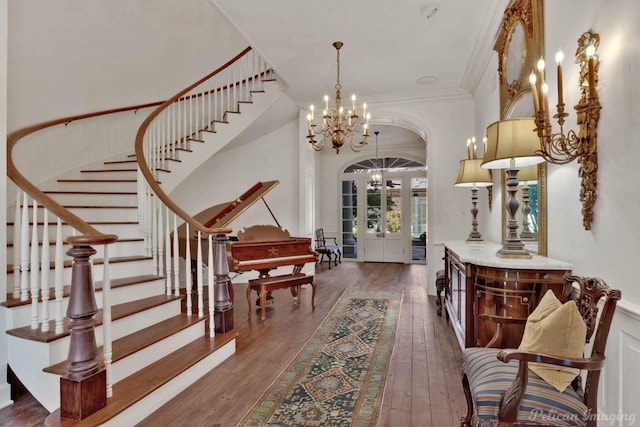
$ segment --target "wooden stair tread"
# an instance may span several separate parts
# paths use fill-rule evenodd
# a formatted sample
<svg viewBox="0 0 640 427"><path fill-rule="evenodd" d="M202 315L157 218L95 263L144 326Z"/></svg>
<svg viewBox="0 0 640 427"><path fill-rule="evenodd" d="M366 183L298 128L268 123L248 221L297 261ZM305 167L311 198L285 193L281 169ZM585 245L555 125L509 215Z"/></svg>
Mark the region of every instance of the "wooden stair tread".
<svg viewBox="0 0 640 427"><path fill-rule="evenodd" d="M134 183L138 181L135 179L104 179L74 178L67 178L63 179L58 179L57 182L72 183L80 183L84 182L99 183L107 182L112 183Z"/></svg>
<svg viewBox="0 0 640 427"><path fill-rule="evenodd" d="M127 224L129 225L134 224L138 224L138 221L87 221L88 224L97 225L113 225L118 224L123 225ZM11 221L7 221L7 225L15 225L15 222ZM51 226L55 226L56 223L54 221L47 223ZM37 226L43 226L45 222L37 222ZM68 222L61 222L61 225L68 225ZM31 227L34 223L30 220L29 224Z"/></svg>
<svg viewBox="0 0 640 427"><path fill-rule="evenodd" d="M91 173L112 172L137 172L137 169L85 169L87 170L82 170L79 172L84 173ZM138 162L135 160L122 160L124 161L114 162L105 162L105 164L116 163L121 163Z"/></svg>
<svg viewBox="0 0 640 427"><path fill-rule="evenodd" d="M168 337L196 323L203 322L207 319L206 317L188 316L185 314L180 314L113 341L112 344L112 362L114 363L128 356ZM66 360L43 369L46 372L61 375L65 374L68 366L68 361ZM104 364L103 357L103 346L98 347L98 360L101 366Z"/></svg>
<svg viewBox="0 0 640 427"><path fill-rule="evenodd" d="M120 319L169 302L182 299L180 297L161 295L157 295L112 306L112 321ZM17 328L5 331L7 334L21 338L39 342L51 342L69 335L68 325L69 321L68 317L63 319L64 325L62 333L55 333L55 320L49 321L50 331L44 332L38 329L31 329L30 325ZM102 311L100 308L95 315L95 326L102 325Z"/></svg>
<svg viewBox="0 0 640 427"><path fill-rule="evenodd" d="M46 194L89 194L112 195L137 195L137 192L129 192L107 191L76 191L54 190L48 190L46 191L42 191Z"/></svg>
<svg viewBox="0 0 640 427"><path fill-rule="evenodd" d="M144 241L144 238L117 238L119 239L114 242L111 244L126 243L130 243ZM52 247L56 245L56 243L53 239L49 241L49 246ZM13 242L7 242L7 246L8 248L12 248L14 246ZM71 244L65 241L64 240L63 245L64 246L68 246ZM42 241L38 241L40 248L42 245Z"/></svg>
<svg viewBox="0 0 640 427"><path fill-rule="evenodd" d="M70 209L81 209L85 208L90 209L102 208L107 209L138 209L138 205L61 205L65 208ZM37 208L42 209L45 207L41 205L38 205ZM32 209L33 207L32 205L28 205L28 208ZM25 205L21 204L21 208L23 209Z"/></svg>
<svg viewBox="0 0 640 427"><path fill-rule="evenodd" d="M52 413L45 422L45 426L76 427L94 426L103 424L151 393L237 337L237 332L233 330L228 333L211 338L207 336L198 339L168 355L156 362L113 385L113 396L107 400L107 406L79 422L61 418L59 409Z"/></svg>
<svg viewBox="0 0 640 427"><path fill-rule="evenodd" d="M137 276L134 276L118 278L111 278L111 288L113 289L121 287L144 283L165 278L164 276L148 275L141 275ZM24 305L31 305L31 300L22 301L19 297L15 299L12 292L7 293L6 301L0 304L9 308ZM55 302L55 288L50 286L49 291L50 298L48 302L53 303ZM101 291L103 287L103 281L94 281L94 287L96 291ZM70 285L65 285L63 288L63 298L69 297ZM41 296L38 302L42 301Z"/></svg>

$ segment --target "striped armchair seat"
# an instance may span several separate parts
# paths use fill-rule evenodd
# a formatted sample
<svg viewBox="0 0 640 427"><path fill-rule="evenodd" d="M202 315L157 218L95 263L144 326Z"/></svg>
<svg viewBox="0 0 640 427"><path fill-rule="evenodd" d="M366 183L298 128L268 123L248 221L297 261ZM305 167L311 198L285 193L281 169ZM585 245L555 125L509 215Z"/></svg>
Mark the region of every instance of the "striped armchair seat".
<svg viewBox="0 0 640 427"><path fill-rule="evenodd" d="M470 390L474 406L474 416L471 423L475 427L497 427L499 404L502 396L507 388L513 382L518 370L518 361L514 360L506 364L495 357L500 349L484 348L469 348L464 351L464 359L465 373L469 379ZM525 394L519 409L516 423L551 426L573 426L578 427L585 426L589 411L579 395L572 387L568 387L562 394L533 372L529 371L529 378Z"/></svg>
<svg viewBox="0 0 640 427"><path fill-rule="evenodd" d="M590 354L583 357L562 357L525 350L502 350L494 348L466 348L463 355L464 363L462 383L467 403L467 415L460 420L460 427L562 426L597 427L597 397L600 372L604 366L606 342L617 302L621 297L620 291L611 288L599 278L565 275L566 284L574 289L579 288L580 292L573 292L572 296L576 303L578 322L583 321L586 327L585 343L592 343ZM530 369L540 372L538 366L529 366L529 361L550 366L554 365L581 371L584 382L584 393L581 387L574 389L572 385L555 387L548 377L546 381ZM503 321L518 320L513 318L499 318Z"/></svg>

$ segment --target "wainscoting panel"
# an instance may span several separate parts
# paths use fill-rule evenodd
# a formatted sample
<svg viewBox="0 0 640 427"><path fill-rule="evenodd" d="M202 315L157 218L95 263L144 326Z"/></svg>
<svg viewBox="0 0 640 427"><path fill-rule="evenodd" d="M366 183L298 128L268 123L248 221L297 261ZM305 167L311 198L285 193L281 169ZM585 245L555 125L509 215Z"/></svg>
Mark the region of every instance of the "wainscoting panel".
<svg viewBox="0 0 640 427"><path fill-rule="evenodd" d="M607 345L606 356L607 356L605 368L601 377L601 384L598 395L599 411L598 416L598 426L616 426L620 427L640 424L640 406L638 398L640 394L640 351L640 307L621 300L618 305L612 324Z"/></svg>

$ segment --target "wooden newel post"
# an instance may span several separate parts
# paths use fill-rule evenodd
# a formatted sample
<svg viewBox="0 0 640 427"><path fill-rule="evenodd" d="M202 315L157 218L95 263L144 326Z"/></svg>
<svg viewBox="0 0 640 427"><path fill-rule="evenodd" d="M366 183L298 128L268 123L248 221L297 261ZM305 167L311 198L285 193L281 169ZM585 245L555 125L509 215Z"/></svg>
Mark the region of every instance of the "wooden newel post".
<svg viewBox="0 0 640 427"><path fill-rule="evenodd" d="M66 253L73 257L71 286L67 314L69 320L70 342L67 373L61 378L60 387L61 406L60 411L61 417L79 421L89 416L106 405L106 374L105 369L99 366L97 358L98 353L95 336L95 321L94 316L98 310L96 304L89 258L97 252L90 245L75 245Z"/></svg>
<svg viewBox="0 0 640 427"><path fill-rule="evenodd" d="M226 244L229 238L224 234L217 234L214 239L215 241L215 249L214 253L215 257L214 264L215 286L215 307L214 311L215 325L215 333L225 333L233 329L233 305L230 298L229 289L230 284L228 264L226 250Z"/></svg>

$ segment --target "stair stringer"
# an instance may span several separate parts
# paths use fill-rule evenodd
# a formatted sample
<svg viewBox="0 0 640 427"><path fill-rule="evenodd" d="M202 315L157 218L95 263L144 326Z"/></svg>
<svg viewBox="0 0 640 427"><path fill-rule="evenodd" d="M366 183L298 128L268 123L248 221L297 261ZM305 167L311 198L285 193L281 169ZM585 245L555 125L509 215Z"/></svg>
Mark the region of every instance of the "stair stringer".
<svg viewBox="0 0 640 427"><path fill-rule="evenodd" d="M60 376L44 372L45 368L53 364L61 362L67 358L70 339L68 335L49 342L34 341L9 335L7 340L8 354L8 362L15 374L39 403L51 412L60 406ZM169 317L180 313L180 306L179 299L175 301L151 308L127 317L113 321L112 339L115 340L141 329L148 327ZM96 345L101 347L103 339L102 325L97 325L95 329ZM156 359L149 359L144 366ZM141 359L135 359L137 363Z"/></svg>
<svg viewBox="0 0 640 427"><path fill-rule="evenodd" d="M200 131L198 137L202 142L192 141L190 145L192 152L181 154L179 164L171 166L171 172L162 174L158 179L162 182L162 188L166 194L169 194L196 169L223 148L267 111L284 93L277 81L264 81L264 92L253 93L251 102L239 102L239 113L227 113L227 122L215 122L215 132Z"/></svg>

